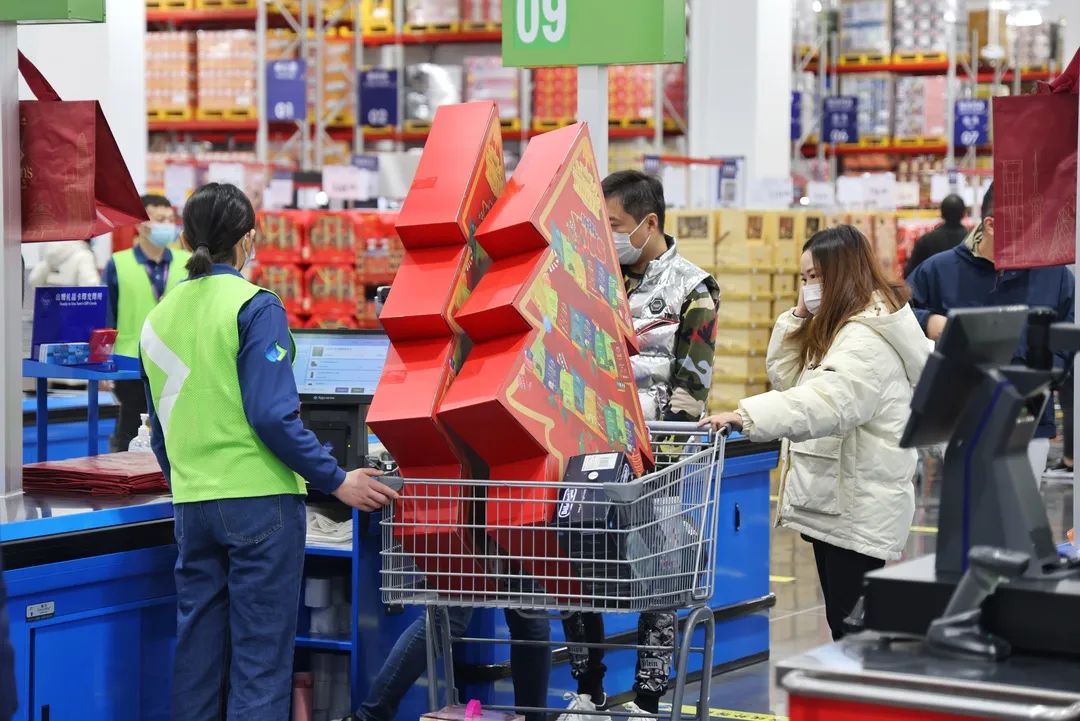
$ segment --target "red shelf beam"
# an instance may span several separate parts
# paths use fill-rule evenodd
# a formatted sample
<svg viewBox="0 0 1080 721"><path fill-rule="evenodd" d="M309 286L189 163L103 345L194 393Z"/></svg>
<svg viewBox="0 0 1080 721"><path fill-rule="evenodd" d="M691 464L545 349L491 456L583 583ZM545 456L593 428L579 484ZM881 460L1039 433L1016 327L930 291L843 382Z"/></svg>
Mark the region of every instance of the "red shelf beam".
<svg viewBox="0 0 1080 721"><path fill-rule="evenodd" d="M939 145L915 146L897 146L869 147L850 145L831 146L826 144L826 155L831 156L885 155L898 156L927 155L945 155L948 149L944 143ZM816 156L817 145L812 143L806 143L801 150L803 157L810 158ZM984 155L992 152L989 146L977 148L978 155ZM962 157L966 152L966 148L957 147L957 157Z"/></svg>
<svg viewBox="0 0 1080 721"><path fill-rule="evenodd" d="M841 75L848 74L859 74L889 72L901 74L920 75L934 75L945 74L948 69L948 62L923 63L910 62L908 63L890 63L859 65L843 65L831 67L830 71ZM1050 80L1055 76L1048 71L1023 71L1021 75L1021 81L1029 81ZM977 79L979 83L988 83L993 82L994 72L982 69L978 72ZM1014 75L1013 71L1004 72L1002 82L1012 82ZM957 72L959 78L966 78L967 74L962 65L958 65ZM807 67L807 71L816 72L816 62Z"/></svg>

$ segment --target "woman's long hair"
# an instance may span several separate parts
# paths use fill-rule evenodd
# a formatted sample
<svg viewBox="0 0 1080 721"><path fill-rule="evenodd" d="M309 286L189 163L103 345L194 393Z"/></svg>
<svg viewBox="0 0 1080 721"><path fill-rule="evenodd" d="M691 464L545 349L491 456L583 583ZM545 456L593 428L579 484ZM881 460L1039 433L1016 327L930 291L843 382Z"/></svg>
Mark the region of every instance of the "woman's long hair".
<svg viewBox="0 0 1080 721"><path fill-rule="evenodd" d="M821 362L841 328L854 316L865 310L877 294L893 313L903 307L908 298L907 286L890 281L881 268L869 241L859 230L849 225L842 225L817 232L802 248L811 253L822 286L822 298L819 310L797 329L790 338L800 345L800 355L803 368L814 366Z"/></svg>

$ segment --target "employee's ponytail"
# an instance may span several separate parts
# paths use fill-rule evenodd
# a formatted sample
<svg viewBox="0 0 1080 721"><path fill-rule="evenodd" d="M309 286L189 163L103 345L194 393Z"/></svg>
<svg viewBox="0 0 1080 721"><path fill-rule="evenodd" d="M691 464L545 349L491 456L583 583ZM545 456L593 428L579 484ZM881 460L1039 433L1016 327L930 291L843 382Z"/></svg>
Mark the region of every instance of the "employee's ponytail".
<svg viewBox="0 0 1080 721"><path fill-rule="evenodd" d="M230 184L209 183L199 188L186 202L183 213L184 241L194 253L187 264L189 276L194 277L209 274L214 263L234 264L236 260L235 245L255 227L255 212L249 200L240 189Z"/></svg>

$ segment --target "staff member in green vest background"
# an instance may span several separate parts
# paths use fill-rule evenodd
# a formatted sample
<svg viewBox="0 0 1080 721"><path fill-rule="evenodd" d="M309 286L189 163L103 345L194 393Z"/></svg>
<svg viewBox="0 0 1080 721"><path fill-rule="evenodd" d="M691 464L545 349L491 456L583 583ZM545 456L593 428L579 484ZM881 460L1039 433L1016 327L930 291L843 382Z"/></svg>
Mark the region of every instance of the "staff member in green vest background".
<svg viewBox="0 0 1080 721"><path fill-rule="evenodd" d="M178 557L175 573L178 609L172 712L174 721L236 720L285 721L289 718L294 645L303 568L306 531L305 482L353 507L371 512L397 496L368 469L346 473L299 418L299 398L291 366L293 348L284 308L277 296L248 282L239 274L255 251L255 214L249 199L234 185L210 183L194 192L183 212L183 242L195 250L186 268L191 278L175 287L148 315L140 339L141 362L152 414L152 446L172 489Z"/></svg>
<svg viewBox="0 0 1080 721"><path fill-rule="evenodd" d="M191 256L187 251L169 249L179 236L174 209L169 200L162 195L142 195L142 201L150 222L140 224L133 248L115 253L106 266L104 277L109 294L109 326L118 330L115 348L115 354L133 357L138 355L139 334L149 311L154 308L164 295L187 277L186 263ZM131 441L137 434L141 422L140 417L147 409L143 385L138 381L118 381L112 386L119 406L119 416L110 444L112 452L126 451Z"/></svg>

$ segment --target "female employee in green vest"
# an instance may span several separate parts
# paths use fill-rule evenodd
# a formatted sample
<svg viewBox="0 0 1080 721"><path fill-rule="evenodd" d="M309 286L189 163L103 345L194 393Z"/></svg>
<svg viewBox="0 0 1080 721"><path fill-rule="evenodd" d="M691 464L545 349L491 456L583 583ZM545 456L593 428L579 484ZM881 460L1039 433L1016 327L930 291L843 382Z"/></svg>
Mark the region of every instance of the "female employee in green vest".
<svg viewBox="0 0 1080 721"><path fill-rule="evenodd" d="M305 481L355 508L375 511L397 495L373 477L378 473L362 469L347 474L299 419L299 400L291 366L292 344L284 309L278 297L246 281L239 272L255 251L255 212L245 195L233 185L210 183L194 192L183 212L184 243L194 251L187 267L191 278L175 287L148 315L140 340L141 361L153 418L152 446L172 488L178 556L176 570L178 621L173 693L173 720L211 719L285 721L289 717L293 655L306 532Z"/></svg>
<svg viewBox="0 0 1080 721"><path fill-rule="evenodd" d="M148 194L141 199L150 221L140 224L133 248L115 253L105 268L104 279L109 292L109 326L118 330L114 353L130 357L137 357L139 336L147 315L163 296L187 277L186 264L191 255L185 251L168 248L179 238L175 212L169 200L160 195ZM142 384L137 381L117 381L113 388L119 407L119 415L110 445L113 452L126 451L132 439L137 435L141 414L146 413L146 400Z"/></svg>

